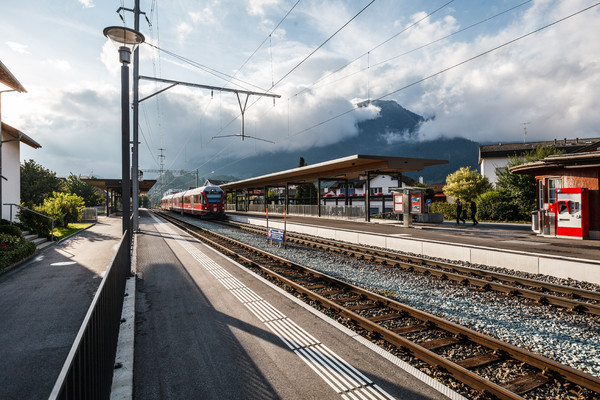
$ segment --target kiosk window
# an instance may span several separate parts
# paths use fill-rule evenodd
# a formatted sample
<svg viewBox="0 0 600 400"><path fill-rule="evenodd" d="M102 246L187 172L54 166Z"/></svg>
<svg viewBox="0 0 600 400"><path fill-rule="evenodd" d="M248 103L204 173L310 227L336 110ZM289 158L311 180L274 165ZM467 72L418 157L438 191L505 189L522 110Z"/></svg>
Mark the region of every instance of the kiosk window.
<svg viewBox="0 0 600 400"><path fill-rule="evenodd" d="M548 202L551 203L556 203L556 189L558 189L562 188L562 182L561 178L552 178L548 179Z"/></svg>

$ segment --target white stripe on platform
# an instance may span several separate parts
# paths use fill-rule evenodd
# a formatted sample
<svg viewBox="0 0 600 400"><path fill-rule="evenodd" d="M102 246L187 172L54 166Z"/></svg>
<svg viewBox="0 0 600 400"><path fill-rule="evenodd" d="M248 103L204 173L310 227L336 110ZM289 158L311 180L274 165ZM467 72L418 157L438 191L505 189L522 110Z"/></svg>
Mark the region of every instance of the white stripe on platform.
<svg viewBox="0 0 600 400"><path fill-rule="evenodd" d="M164 230L191 255L213 276L278 337L319 376L344 399L353 400L390 400L394 398L380 388L374 383L286 316L280 311L262 298L201 251L194 246L164 223L152 215L156 222L160 223Z"/></svg>

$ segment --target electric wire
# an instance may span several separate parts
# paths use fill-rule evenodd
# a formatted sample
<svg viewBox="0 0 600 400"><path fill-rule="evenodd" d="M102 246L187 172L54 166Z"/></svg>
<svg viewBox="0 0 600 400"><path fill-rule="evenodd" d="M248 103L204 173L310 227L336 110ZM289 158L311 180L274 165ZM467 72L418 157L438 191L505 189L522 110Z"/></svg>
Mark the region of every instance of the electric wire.
<svg viewBox="0 0 600 400"><path fill-rule="evenodd" d="M293 5L279 22L272 30L269 34L246 60L242 64L237 70L233 77L235 77L253 57L258 51L266 42L266 41L271 39L271 37L279 27L296 7L300 2L302 0L297 0L295 4Z"/></svg>
<svg viewBox="0 0 600 400"><path fill-rule="evenodd" d="M374 101L380 100L419 84L425 81L440 75L453 69L505 47L564 21L600 5L600 2L599 2L567 16L559 19L504 43L493 48L462 61L458 63L443 69L397 89L396 89L379 97ZM353 108L339 114L295 133L290 136L291 137L297 136L301 134L323 125L347 114L354 112L358 108Z"/></svg>
<svg viewBox="0 0 600 400"><path fill-rule="evenodd" d="M163 52L177 59L193 66L205 72L229 83L235 80L245 85L250 86L254 88L262 91L266 91L265 89L248 82L244 81L233 76L217 70L175 53L165 49L159 47L153 44L144 42L146 43L143 43L161 52ZM241 85L242 84L237 84L240 88L246 90L250 91L250 89Z"/></svg>
<svg viewBox="0 0 600 400"><path fill-rule="evenodd" d="M419 24L447 6L456 0L451 0L426 15L422 18L416 21L412 24L403 29L399 32L395 34L390 37L356 58L342 66L336 70L329 73L311 85L305 88L299 92L292 96L293 97L301 94L311 89L320 82L337 73L341 71L350 65L361 59L366 55L367 56L371 53L400 35L401 34L415 27Z"/></svg>
<svg viewBox="0 0 600 400"><path fill-rule="evenodd" d="M301 65L317 52L320 49L348 25L353 21L369 7L376 1L372 0L349 20L345 23L322 43L310 53L277 81L267 92L271 90L285 79L292 73Z"/></svg>
<svg viewBox="0 0 600 400"><path fill-rule="evenodd" d="M370 64L370 69L384 64L425 48L468 30L491 20L533 1L534 0L528 0L485 19L470 25L457 31L434 40L423 45L417 47L395 56L386 59L374 64ZM359 59L357 58L339 69L327 75L319 80L314 84L293 95L296 96L303 93L303 92L313 88L321 88L340 81L347 78L366 71L368 69L362 69L348 74L335 80L319 85L317 84L330 77L334 74L341 71Z"/></svg>
<svg viewBox="0 0 600 400"><path fill-rule="evenodd" d="M293 67L283 76L267 90L265 92L270 92L271 90L285 79L294 71L307 60L326 44L334 37L353 21L361 14L370 6L376 1L372 0L351 18L347 21L331 35L323 42L312 51ZM213 136L215 138L220 137L220 133L224 130L222 128L217 134ZM233 121L237 120L241 114L240 114L225 126L229 126ZM248 107L251 107L258 102L260 98L251 103Z"/></svg>

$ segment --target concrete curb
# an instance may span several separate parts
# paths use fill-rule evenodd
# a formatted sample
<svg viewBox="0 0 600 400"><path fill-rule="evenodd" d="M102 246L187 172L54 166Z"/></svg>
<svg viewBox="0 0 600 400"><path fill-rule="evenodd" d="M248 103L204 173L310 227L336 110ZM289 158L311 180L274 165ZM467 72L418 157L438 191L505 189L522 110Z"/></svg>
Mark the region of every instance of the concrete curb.
<svg viewBox="0 0 600 400"><path fill-rule="evenodd" d="M131 265L133 275L128 278L126 283L125 294L121 317L121 324L118 339L110 400L131 400L133 395L134 349L135 327L135 308L136 286L137 254L137 240L136 235L133 235L133 247Z"/></svg>

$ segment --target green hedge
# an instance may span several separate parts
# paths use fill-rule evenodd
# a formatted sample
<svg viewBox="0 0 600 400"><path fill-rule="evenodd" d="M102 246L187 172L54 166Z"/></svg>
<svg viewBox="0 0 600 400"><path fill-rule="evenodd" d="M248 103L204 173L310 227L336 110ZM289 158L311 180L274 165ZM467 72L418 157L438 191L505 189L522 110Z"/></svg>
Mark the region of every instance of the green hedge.
<svg viewBox="0 0 600 400"><path fill-rule="evenodd" d="M451 220L456 219L456 203L438 202L432 202L430 209L430 213L442 213L445 220Z"/></svg>
<svg viewBox="0 0 600 400"><path fill-rule="evenodd" d="M513 200L508 193L501 191L495 190L493 191L489 191L481 195L478 199L478 216L482 219L496 221L518 221L523 220L518 205Z"/></svg>
<svg viewBox="0 0 600 400"><path fill-rule="evenodd" d="M17 237L4 233L0 233L0 271L13 264L26 258L34 253L36 249L36 245L21 237Z"/></svg>
<svg viewBox="0 0 600 400"><path fill-rule="evenodd" d="M16 237L20 237L22 236L22 232L20 228L14 225L0 225L0 233L3 233L11 235Z"/></svg>

